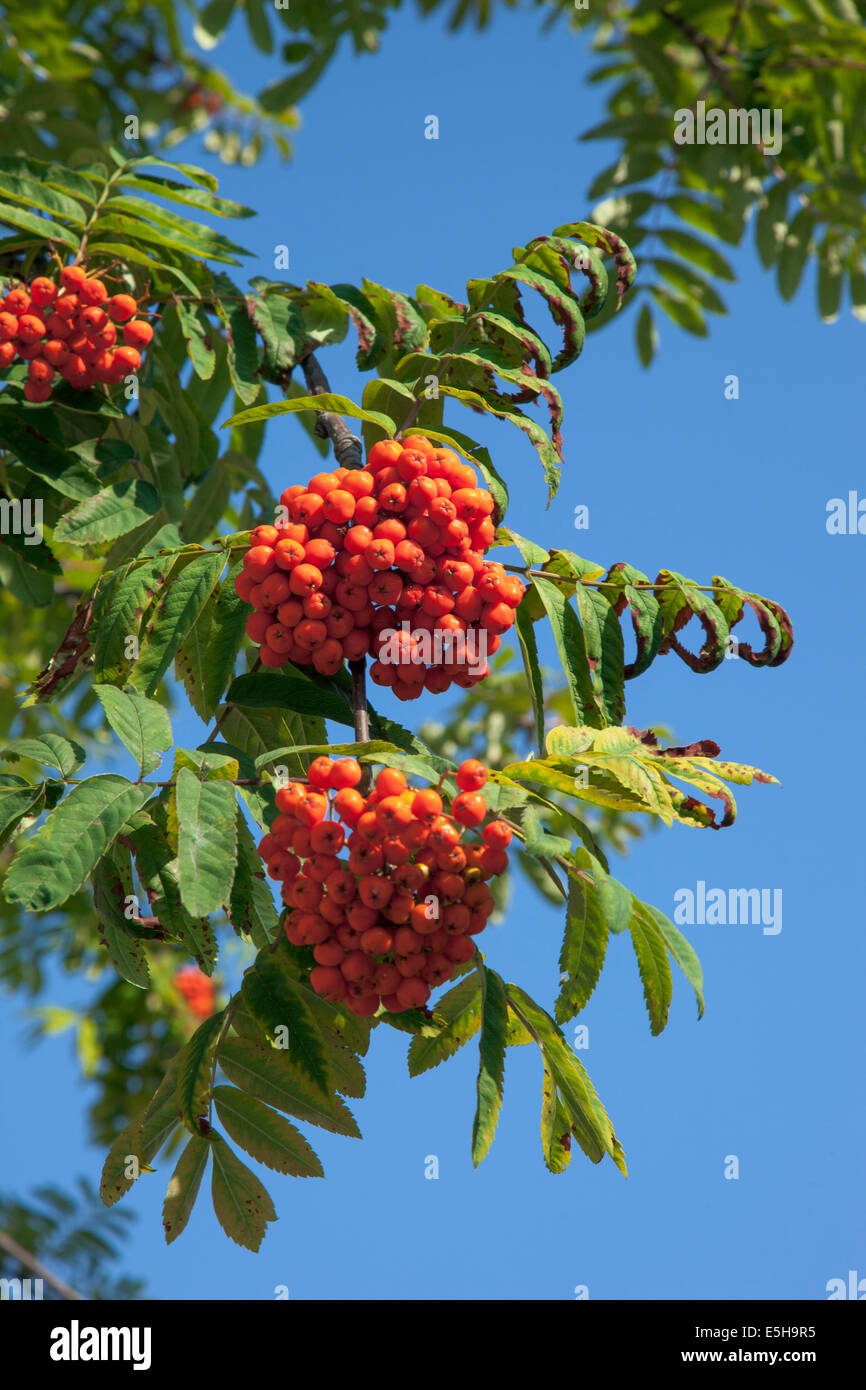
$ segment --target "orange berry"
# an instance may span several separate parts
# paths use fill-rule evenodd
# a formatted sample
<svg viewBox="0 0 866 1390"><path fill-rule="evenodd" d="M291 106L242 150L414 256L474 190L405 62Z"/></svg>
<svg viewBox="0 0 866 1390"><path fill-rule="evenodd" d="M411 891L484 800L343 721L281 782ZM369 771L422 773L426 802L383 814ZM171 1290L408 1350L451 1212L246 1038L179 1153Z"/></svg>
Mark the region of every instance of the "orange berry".
<svg viewBox="0 0 866 1390"><path fill-rule="evenodd" d="M291 592L302 597L317 591L322 585L322 573L315 565L303 563L294 567L291 571L290 582Z"/></svg>
<svg viewBox="0 0 866 1390"><path fill-rule="evenodd" d="M311 762L307 775L310 785L324 790L329 787L331 774L334 766L332 759L325 754L316 758Z"/></svg>
<svg viewBox="0 0 866 1390"><path fill-rule="evenodd" d="M127 294L118 294L111 297L107 302L107 310L113 320L120 322L125 322L133 318L138 307L134 298Z"/></svg>
<svg viewBox="0 0 866 1390"><path fill-rule="evenodd" d="M380 797L393 796L398 796L407 789L407 782L405 776L399 769L391 768L384 768L377 774L375 785Z"/></svg>
<svg viewBox="0 0 866 1390"><path fill-rule="evenodd" d="M427 458L432 461L436 454L434 446L427 438L419 434L414 434L407 437L402 440L402 447L404 450L419 451L426 455ZM449 451L437 451L440 453L451 452Z"/></svg>
<svg viewBox="0 0 866 1390"><path fill-rule="evenodd" d="M491 847L505 849L512 840L512 829L507 823L501 820L495 820L485 826L482 835L485 843Z"/></svg>
<svg viewBox="0 0 866 1390"><path fill-rule="evenodd" d="M334 800L334 808L338 816L353 828L364 811L365 802L363 797L355 788L347 787L339 790Z"/></svg>
<svg viewBox="0 0 866 1390"><path fill-rule="evenodd" d="M404 978L396 991L396 998L404 1009L422 1007L429 999L431 991L428 984L416 977Z"/></svg>
<svg viewBox="0 0 866 1390"><path fill-rule="evenodd" d="M127 372L135 373L141 368L141 355L136 348L126 346L116 348L115 359L119 366L122 365Z"/></svg>
<svg viewBox="0 0 866 1390"><path fill-rule="evenodd" d="M353 758L346 757L337 760L333 763L330 773L328 785L332 788L340 790L353 788L357 786L361 779L362 771L360 764Z"/></svg>
<svg viewBox="0 0 866 1390"><path fill-rule="evenodd" d="M141 350L151 342L153 337L153 328L149 323L143 320L133 319L125 324L123 328L123 340L125 345Z"/></svg>
<svg viewBox="0 0 866 1390"><path fill-rule="evenodd" d="M88 305L97 306L105 303L108 297L108 291L103 281L94 277L85 279L78 288L78 292L82 301Z"/></svg>
<svg viewBox="0 0 866 1390"><path fill-rule="evenodd" d="M478 791L487 781L487 770L479 760L469 759L461 764L456 775L456 781L459 788L463 791Z"/></svg>
<svg viewBox="0 0 866 1390"><path fill-rule="evenodd" d="M59 287L51 280L46 277L36 277L30 285L30 296L33 304L37 307L43 307L52 303L56 298L59 292Z"/></svg>
<svg viewBox="0 0 866 1390"><path fill-rule="evenodd" d="M418 790L414 795L412 805L412 810L415 816L422 820L431 819L441 814L442 810L442 801L437 791L432 788Z"/></svg>
<svg viewBox="0 0 866 1390"><path fill-rule="evenodd" d="M324 515L327 520L339 525L343 525L352 519L355 511L356 500L350 492L340 488L336 488L325 497L323 508Z"/></svg>
<svg viewBox="0 0 866 1390"><path fill-rule="evenodd" d="M369 451L367 460L368 470L372 473L376 473L382 468L395 464L405 445L395 440L385 440L374 444Z"/></svg>

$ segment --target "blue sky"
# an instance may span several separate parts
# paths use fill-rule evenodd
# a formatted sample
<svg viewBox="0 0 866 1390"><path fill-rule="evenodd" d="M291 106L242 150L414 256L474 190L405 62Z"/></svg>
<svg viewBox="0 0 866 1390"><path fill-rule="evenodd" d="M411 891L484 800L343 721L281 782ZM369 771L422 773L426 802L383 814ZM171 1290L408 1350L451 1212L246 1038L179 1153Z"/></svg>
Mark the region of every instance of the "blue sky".
<svg viewBox="0 0 866 1390"><path fill-rule="evenodd" d="M658 362L646 373L636 361L632 314L613 322L557 380L565 398L565 464L561 491L548 511L536 453L518 431L449 409L447 420L486 443L511 490L511 525L544 545L569 547L605 565L625 559L651 575L666 566L707 584L714 573L785 604L794 620L797 648L781 669L756 671L733 659L703 678L669 655L627 688L627 723L669 725L679 742L714 737L726 757L770 770L784 785L739 789L737 825L719 834L682 828L657 831L611 867L636 894L672 915L676 889L707 886L782 889L783 930L767 936L758 925L685 927L704 964L707 1014L698 1024L691 987L677 974L668 1030L651 1039L630 942L613 937L601 982L584 1015L591 1045L580 1054L626 1148L630 1177L576 1155L564 1176L547 1174L539 1153L540 1062L529 1047L509 1052L503 1113L492 1152L477 1172L469 1153L477 1053L474 1043L431 1074L409 1081L403 1034L378 1029L368 1059L368 1097L354 1104L365 1142L311 1133L328 1178L304 1183L265 1173L280 1216L257 1256L235 1248L221 1233L205 1195L185 1234L167 1251L158 1219L170 1165L142 1180L127 1201L139 1212L126 1261L155 1298L269 1299L284 1284L293 1299L572 1299L583 1284L592 1298L824 1299L827 1280L866 1269L861 1193L863 1009L863 835L856 811L864 757L854 722L864 679L863 645L854 632L866 537L826 534L826 502L866 485L855 374L864 330L846 310L833 326L819 323L811 277L794 303L784 306L750 246L734 256L739 283L724 289L730 312L700 341L663 322ZM489 33L452 35L408 11L395 17L377 57L357 61L346 51L307 101L290 166L269 157L253 170L216 168L223 192L261 211L236 232L262 258L247 273L271 274L274 245L289 245L291 281L358 282L363 276L410 293L420 281L460 296L467 278L504 268L513 246L590 212L584 190L614 152L575 138L599 117L600 90L583 85L588 58L579 41L541 35L531 14L502 16ZM64 1038L27 1048L14 1010L0 1015L7 1125L0 1176L4 1189L98 1173L103 1155L86 1141L84 1088ZM481 938L490 965L550 1007L555 994L562 917L519 883L506 924ZM317 470L316 456L299 426L288 418L270 423L263 465L275 492ZM213 55L243 87L260 87L270 67L236 30ZM351 341L320 356L335 391L361 398ZM404 721L433 717L441 705L430 697L407 708L378 691L378 707ZM204 735L193 714L175 718L177 742L192 745ZM86 981L58 981L56 1002L83 1002ZM574 531L574 507L589 506L590 530ZM423 138L426 115L439 116L439 141ZM740 399L724 400L724 378L739 376ZM424 1179L426 1156L439 1157L439 1180ZM724 1179L727 1156L739 1158L739 1179ZM556 665L554 648L539 628L546 663ZM189 145L179 156L210 163Z"/></svg>

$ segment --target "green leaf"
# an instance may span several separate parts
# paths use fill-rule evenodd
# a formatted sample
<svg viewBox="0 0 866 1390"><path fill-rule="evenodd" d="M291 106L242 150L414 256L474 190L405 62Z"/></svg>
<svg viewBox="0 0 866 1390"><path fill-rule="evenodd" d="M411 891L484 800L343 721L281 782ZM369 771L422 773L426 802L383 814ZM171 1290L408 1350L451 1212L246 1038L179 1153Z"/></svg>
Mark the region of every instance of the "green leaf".
<svg viewBox="0 0 866 1390"><path fill-rule="evenodd" d="M67 228L47 217L40 217L11 204L0 201L0 222L15 228L34 233L41 244L51 240L61 245L70 247L77 251L79 244L79 237L72 229Z"/></svg>
<svg viewBox="0 0 866 1390"><path fill-rule="evenodd" d="M235 788L224 780L201 781L189 768L181 768L177 776L178 853L181 897L185 908L194 916L200 916L216 910L228 901L235 873L236 855L236 822L237 806Z"/></svg>
<svg viewBox="0 0 866 1390"><path fill-rule="evenodd" d="M205 260L214 260L227 264L238 265L237 256L252 254L200 224L174 218L163 209L141 202L141 210L147 214L149 221L140 220L136 199L124 200L114 197L108 206L119 210L103 212L91 237L88 249L93 253L103 250L105 242L117 243L126 241L133 247L147 248L154 246Z"/></svg>
<svg viewBox="0 0 866 1390"><path fill-rule="evenodd" d="M255 211L229 199L218 197L207 189L195 188L172 179L153 176L144 177L137 173L133 175L124 175L118 181L118 186L127 189L131 189L222 217L243 219L255 216Z"/></svg>
<svg viewBox="0 0 866 1390"><path fill-rule="evenodd" d="M146 777L162 763L162 753L172 746L173 736L168 712L158 703L148 699L135 689L121 690L109 685L94 685L93 689L99 699L111 727L139 764L142 778Z"/></svg>
<svg viewBox="0 0 866 1390"><path fill-rule="evenodd" d="M202 47L209 48L224 32L236 7L237 0L210 0L199 10L196 27Z"/></svg>
<svg viewBox="0 0 866 1390"><path fill-rule="evenodd" d="M706 336L708 331L703 313L694 300L686 295L672 293L656 284L649 287L654 300L673 322L685 330L699 336Z"/></svg>
<svg viewBox="0 0 866 1390"><path fill-rule="evenodd" d="M237 813L237 837L238 859L227 910L230 921L238 932L250 938L258 950L271 944L279 930L278 916L255 843L239 807Z"/></svg>
<svg viewBox="0 0 866 1390"><path fill-rule="evenodd" d="M140 654L129 675L129 682L149 697L154 694L183 642L202 612L225 565L225 553L195 555L169 583L167 591L145 624L141 638Z"/></svg>
<svg viewBox="0 0 866 1390"><path fill-rule="evenodd" d="M843 268L842 249L837 238L828 233L821 246L818 261L818 302L820 315L823 322L833 322L838 317L843 285Z"/></svg>
<svg viewBox="0 0 866 1390"><path fill-rule="evenodd" d="M559 456L553 442L543 428L534 420L525 415L519 408L506 409L493 402L478 391L440 383L440 394L462 401L466 405L508 421L527 435L537 451L542 464L550 501L557 492L561 473Z"/></svg>
<svg viewBox="0 0 866 1390"><path fill-rule="evenodd" d="M582 1064L568 1045L561 1031L547 1013L516 985L506 985L508 1002L533 1035L542 1052L544 1061L557 1086L574 1133L582 1149L595 1164L607 1153L625 1175L624 1155L614 1133L612 1125L596 1093Z"/></svg>
<svg viewBox="0 0 866 1390"><path fill-rule="evenodd" d="M308 1080L304 1072L289 1061L285 1051L251 1039L230 1037L220 1046L219 1065L226 1077L244 1092L306 1123L314 1124L332 1133L360 1138L360 1132L352 1114L338 1096L324 1093ZM238 1023L236 1013L232 1022Z"/></svg>
<svg viewBox="0 0 866 1390"><path fill-rule="evenodd" d="M90 497L99 491L99 482L85 462L74 454L52 442L44 432L48 427L40 417L38 430L31 422L33 417L29 413L26 424L15 414L10 404L12 396L0 396L0 441L11 450L26 468L63 496L79 500Z"/></svg>
<svg viewBox="0 0 866 1390"><path fill-rule="evenodd" d="M231 569L218 589L214 590L188 635L178 650L175 660L177 673L183 681L191 704L205 722L212 718L231 678L244 637L249 607L237 594L234 587L234 579L240 568L240 563Z"/></svg>
<svg viewBox="0 0 866 1390"><path fill-rule="evenodd" d="M434 1020L443 1020L444 1027L436 1034L416 1034L410 1044L408 1054L409 1075L414 1077L450 1058L478 1031L481 1023L481 980L477 971L473 971L438 1001L434 1008Z"/></svg>
<svg viewBox="0 0 866 1390"><path fill-rule="evenodd" d="M218 309L222 310L228 353L228 363L231 378L236 394L245 405L249 405L255 400L262 388L262 382L259 373L259 356L255 330L246 303L233 304L226 317L218 301Z"/></svg>
<svg viewBox="0 0 866 1390"><path fill-rule="evenodd" d="M212 1199L215 1213L225 1233L237 1244L253 1251L258 1251L269 1223L277 1219L271 1199L252 1171L241 1162L219 1134L214 1132L211 1137L213 1157L212 1184Z"/></svg>
<svg viewBox="0 0 866 1390"><path fill-rule="evenodd" d="M86 759L85 750L77 743L53 733L46 733L31 737L23 737L14 740L0 752L0 757L6 760L13 758L25 758L34 760L42 765L57 769L64 779L70 778Z"/></svg>
<svg viewBox="0 0 866 1390"><path fill-rule="evenodd" d="M781 250L787 225L787 209L789 190L783 182L777 182L762 196L756 220L756 244L760 259L765 269L770 268L777 260Z"/></svg>
<svg viewBox="0 0 866 1390"><path fill-rule="evenodd" d="M105 1206L112 1206L129 1190L136 1179L127 1175L130 1158L135 1158L142 1168L149 1164L180 1124L177 1103L177 1071L180 1054L176 1054L169 1063L162 1081L147 1106L118 1136L105 1160L100 1185L100 1196Z"/></svg>
<svg viewBox="0 0 866 1390"><path fill-rule="evenodd" d="M647 367L651 364L658 347L658 336L650 306L645 301L636 320L636 340L639 358L643 367Z"/></svg>
<svg viewBox="0 0 866 1390"><path fill-rule="evenodd" d="M306 678L270 673L257 673L238 676L229 688L226 699L229 703L250 709L283 709L306 715L318 715L343 725L354 726L351 704L346 702L337 694L322 688Z"/></svg>
<svg viewBox="0 0 866 1390"><path fill-rule="evenodd" d="M299 1177L324 1177L324 1171L320 1161L299 1131L281 1116L258 1100L233 1087L217 1086L213 1092L217 1115L231 1138L256 1160L279 1172Z"/></svg>
<svg viewBox="0 0 866 1390"><path fill-rule="evenodd" d="M661 277L684 295L696 301L701 308L718 315L727 315L727 309L723 301L715 290L705 278L683 262L675 262L662 257L654 257L650 262Z"/></svg>
<svg viewBox="0 0 866 1390"><path fill-rule="evenodd" d="M646 905L635 899L629 926L629 930L637 959L653 1036L658 1035L666 1026L672 993L672 978L667 956L666 941L660 927Z"/></svg>
<svg viewBox="0 0 866 1390"><path fill-rule="evenodd" d="M82 501L57 523L54 533L56 541L81 546L103 543L129 532L157 514L162 506L158 492L148 483L139 479L132 479L113 485Z"/></svg>
<svg viewBox="0 0 866 1390"><path fill-rule="evenodd" d="M0 847L8 843L21 821L29 815L37 815L41 809L44 798L44 784L33 786L22 782L0 786Z"/></svg>
<svg viewBox="0 0 866 1390"><path fill-rule="evenodd" d="M31 562L30 557L17 537L9 537L0 542L0 585L6 588L21 603L29 607L45 607L54 599L54 582L51 575L42 567Z"/></svg>
<svg viewBox="0 0 866 1390"><path fill-rule="evenodd" d="M472 1134L472 1151L473 1163L476 1167L483 1161L492 1143L501 1106L504 1076L508 1006L502 979L495 973L481 963L477 968L481 982L481 1026L479 1044L479 1069L477 1081L477 1105Z"/></svg>
<svg viewBox="0 0 866 1390"><path fill-rule="evenodd" d="M97 590L94 602L94 673L98 679L117 683L132 658L127 656L127 639L137 633L142 612L147 609L155 593L161 592L175 557L159 557L151 562L133 564L107 575Z"/></svg>
<svg viewBox="0 0 866 1390"><path fill-rule="evenodd" d="M733 281L737 278L727 261L716 249L697 238L678 229L668 228L660 228L655 233L664 245L701 269L721 279Z"/></svg>
<svg viewBox="0 0 866 1390"><path fill-rule="evenodd" d="M738 243L742 234L743 222L724 207L701 201L675 193L666 199L667 204L674 213L691 226L734 245Z"/></svg>
<svg viewBox="0 0 866 1390"><path fill-rule="evenodd" d="M196 1136L200 1135L199 1120L206 1117L209 1110L215 1058L224 1021L224 1010L204 1020L182 1050L178 1063L177 1080L177 1108L181 1121Z"/></svg>
<svg viewBox="0 0 866 1390"><path fill-rule="evenodd" d="M290 1060L300 1068L306 1078L325 1096L331 1093L331 1076L327 1055L314 1019L297 983L271 959L260 956L253 970L246 972L243 985L244 1008L259 1022L267 1036L277 1043L286 1042Z"/></svg>
<svg viewBox="0 0 866 1390"><path fill-rule="evenodd" d="M179 318L187 352L197 376L204 380L209 380L213 375L216 364L216 354L211 341L213 332L201 307L175 297L173 302Z"/></svg>
<svg viewBox="0 0 866 1390"><path fill-rule="evenodd" d="M74 787L48 818L38 834L17 854L7 874L5 890L7 901L20 904L26 911L43 912L60 905L81 887L114 840L125 822L143 803L150 794L150 789L134 784L114 774L100 774Z"/></svg>
<svg viewBox="0 0 866 1390"><path fill-rule="evenodd" d="M217 943L207 917L192 917L183 906L180 895L178 862L168 838L166 804L151 802L149 809L155 819L136 828L131 836L135 849L137 874L151 901L151 909L163 928L177 938L206 975L212 975L217 955Z"/></svg>
<svg viewBox="0 0 866 1390"><path fill-rule="evenodd" d="M566 923L559 964L563 977L555 1008L555 1018L558 1023L563 1023L581 1011L591 996L598 982L604 962L608 938L608 928L600 896L595 885L576 875L569 875L569 888L566 909ZM586 870L595 870L596 862L585 849L579 848L572 859L577 867Z"/></svg>
<svg viewBox="0 0 866 1390"><path fill-rule="evenodd" d="M211 1146L207 1138L191 1135L170 1178L162 1211L162 1222L167 1245L171 1244L185 1229L197 1198L202 1178L206 1169L211 1150Z"/></svg>
<svg viewBox="0 0 866 1390"><path fill-rule="evenodd" d="M264 10L260 10L254 0L246 4L245 11L247 23L251 38L256 47L264 54L269 54L273 52L273 43L267 14Z"/></svg>
<svg viewBox="0 0 866 1390"><path fill-rule="evenodd" d="M649 667L658 652L664 634L661 611L657 600L650 590L637 588L637 584L649 584L648 577L624 562L619 562L611 567L606 577L608 583L617 585L620 590L618 606L624 601L628 604L636 641L636 661L625 666L623 674L625 679L632 679L641 674Z"/></svg>
<svg viewBox="0 0 866 1390"><path fill-rule="evenodd" d="M132 883L128 865L122 865L110 854L104 857L96 867L93 874L94 903L99 923L99 935L106 946L113 965L121 978L142 989L147 989L151 983L146 953L141 939L135 936L125 915L126 899L131 895Z"/></svg>
<svg viewBox="0 0 866 1390"><path fill-rule="evenodd" d="M598 860L594 859L592 866L592 873L595 880L598 896L608 929L611 934L620 934L627 929L631 918L633 902L632 894L617 880L607 873Z"/></svg>
<svg viewBox="0 0 866 1390"><path fill-rule="evenodd" d="M605 719L598 710L595 701L583 630L573 609L559 586L553 581L535 576L529 585L538 595L546 611L553 630L558 652L575 712L577 723L601 727Z"/></svg>
<svg viewBox="0 0 866 1390"><path fill-rule="evenodd" d="M667 917L657 909L648 904L642 904L643 908L657 925L664 938L669 952L679 965L695 992L698 1006L698 1018L702 1018L705 1008L703 993L703 978L701 965L697 954L689 941Z"/></svg>
<svg viewBox="0 0 866 1390"><path fill-rule="evenodd" d="M392 437L396 431L396 423L388 416L378 412L365 410L344 396L329 394L322 394L272 402L253 407L234 415L224 422L222 428L240 426L268 419L278 415L307 410L323 411L362 420L378 425Z"/></svg>
<svg viewBox="0 0 866 1390"><path fill-rule="evenodd" d="M616 613L608 596L580 582L575 583L575 596L585 645L587 660L591 670L595 703L602 723L620 724L625 715L624 681L624 647L622 633ZM576 579L594 578L604 572L603 568L585 560L566 550L553 550L545 569Z"/></svg>
<svg viewBox="0 0 866 1390"><path fill-rule="evenodd" d="M43 189L52 188L70 195L73 199L83 201L91 205L95 204L97 197L96 189L89 179L79 173L59 164L18 156L0 158L0 168L5 173L17 179L27 178L38 184Z"/></svg>
<svg viewBox="0 0 866 1390"><path fill-rule="evenodd" d="M182 173L191 180L215 194L218 188L218 183L214 176L198 166L182 163L169 162L155 155L148 154L139 158L137 162L137 168L143 165L156 165L168 169L173 173Z"/></svg>
<svg viewBox="0 0 866 1390"><path fill-rule="evenodd" d="M521 604L517 609L515 625L523 659L535 722L535 732L538 749L542 750L544 746L545 721L544 708L544 689L535 636L534 627L525 605Z"/></svg>
<svg viewBox="0 0 866 1390"><path fill-rule="evenodd" d="M807 208L801 208L787 229L784 238L778 260L778 285L779 293L786 302L793 298L799 285L809 256L810 240L814 224L814 214Z"/></svg>
<svg viewBox="0 0 866 1390"><path fill-rule="evenodd" d="M567 1110L560 1100L555 1079L546 1061L543 1058L543 1077L541 1131L543 1155L546 1166L551 1173L560 1173L568 1167L571 1157L571 1123Z"/></svg>

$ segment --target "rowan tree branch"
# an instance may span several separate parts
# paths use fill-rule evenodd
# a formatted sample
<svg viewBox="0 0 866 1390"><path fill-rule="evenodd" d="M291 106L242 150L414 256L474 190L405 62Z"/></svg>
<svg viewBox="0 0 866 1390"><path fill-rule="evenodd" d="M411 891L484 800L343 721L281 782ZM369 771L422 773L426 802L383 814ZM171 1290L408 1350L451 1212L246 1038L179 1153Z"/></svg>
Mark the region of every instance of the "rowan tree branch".
<svg viewBox="0 0 866 1390"><path fill-rule="evenodd" d="M352 679L353 704L355 735L356 742L370 742L369 714L366 695L366 659L363 657L349 662ZM367 796L371 785L371 768L367 765L363 765L361 782L358 787L363 795Z"/></svg>
<svg viewBox="0 0 866 1390"><path fill-rule="evenodd" d="M361 439L352 433L344 420L339 415L329 412L318 412L315 430L320 437L328 437L332 443L337 464L348 469L359 469L363 467L363 449ZM329 382L312 352L300 362L310 395L330 394Z"/></svg>

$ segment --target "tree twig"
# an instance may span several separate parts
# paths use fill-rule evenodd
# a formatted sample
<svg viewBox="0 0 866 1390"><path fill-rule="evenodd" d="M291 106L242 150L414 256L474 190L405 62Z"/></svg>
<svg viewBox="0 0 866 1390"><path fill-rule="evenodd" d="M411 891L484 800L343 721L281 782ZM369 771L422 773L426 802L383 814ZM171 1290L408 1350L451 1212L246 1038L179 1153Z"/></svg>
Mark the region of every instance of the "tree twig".
<svg viewBox="0 0 866 1390"><path fill-rule="evenodd" d="M0 1247L21 1264L30 1269L42 1280L57 1292L63 1298L69 1300L86 1301L84 1296L51 1272L40 1260L11 1237L7 1232L0 1230Z"/></svg>
<svg viewBox="0 0 866 1390"><path fill-rule="evenodd" d="M339 415L329 412L318 412L315 430L320 437L328 437L332 443L337 464L348 469L359 469L363 467L363 448L361 438L352 434L344 420ZM300 362L308 390L313 395L330 394L329 382L312 352Z"/></svg>
<svg viewBox="0 0 866 1390"><path fill-rule="evenodd" d="M356 742L365 743L370 741L369 714L366 695L366 659L363 657L349 662L352 679L353 706L355 735ZM362 765L362 778L358 788L363 795L368 795L371 786L372 772L368 765Z"/></svg>

